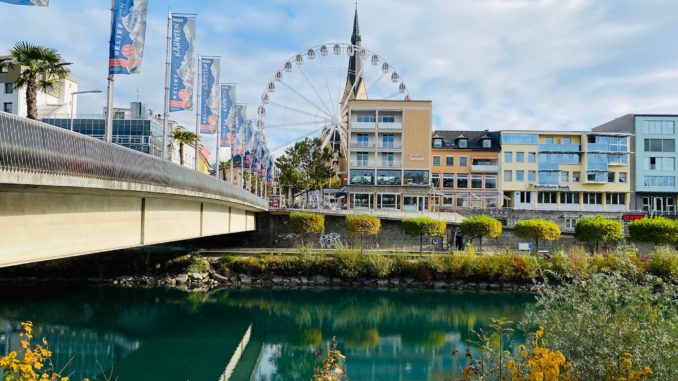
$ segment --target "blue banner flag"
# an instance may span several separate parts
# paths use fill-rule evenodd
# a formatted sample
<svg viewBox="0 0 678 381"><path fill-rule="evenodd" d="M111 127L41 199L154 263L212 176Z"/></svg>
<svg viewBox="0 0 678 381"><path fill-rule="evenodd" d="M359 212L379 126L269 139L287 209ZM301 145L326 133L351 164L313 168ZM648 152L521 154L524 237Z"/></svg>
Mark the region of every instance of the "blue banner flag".
<svg viewBox="0 0 678 381"><path fill-rule="evenodd" d="M40 6L48 6L49 0L0 0L0 2L3 2L16 5Z"/></svg>
<svg viewBox="0 0 678 381"><path fill-rule="evenodd" d="M231 147L233 143L233 108L236 98L235 90L237 86L234 84L221 84L221 116L220 121L221 125L220 136L220 147Z"/></svg>
<svg viewBox="0 0 678 381"><path fill-rule="evenodd" d="M244 128L247 112L246 105L236 104L234 110L234 126L233 135L232 154L232 158L240 160L240 158L243 154L243 138L242 133Z"/></svg>
<svg viewBox="0 0 678 381"><path fill-rule="evenodd" d="M171 40L170 63L170 97L169 102L170 108L170 112L186 110L193 110L193 105L194 85L196 54L195 44L196 28L196 17L193 15L172 15L171 20Z"/></svg>
<svg viewBox="0 0 678 381"><path fill-rule="evenodd" d="M244 153L243 166L250 167L252 160L252 145L253 141L252 141L254 133L253 121L248 119L245 123L242 134L242 142Z"/></svg>
<svg viewBox="0 0 678 381"><path fill-rule="evenodd" d="M200 61L200 72L201 76L200 91L201 98L200 107L200 134L215 134L217 131L217 125L219 116L220 88L219 84L220 76L220 57L202 57Z"/></svg>
<svg viewBox="0 0 678 381"><path fill-rule="evenodd" d="M273 159L269 157L268 162L268 164L266 168L266 182L269 183L270 183L272 179L273 163Z"/></svg>
<svg viewBox="0 0 678 381"><path fill-rule="evenodd" d="M147 8L147 0L115 0L115 4L110 41L109 60L109 74L131 74L140 72L144 48L145 39Z"/></svg>

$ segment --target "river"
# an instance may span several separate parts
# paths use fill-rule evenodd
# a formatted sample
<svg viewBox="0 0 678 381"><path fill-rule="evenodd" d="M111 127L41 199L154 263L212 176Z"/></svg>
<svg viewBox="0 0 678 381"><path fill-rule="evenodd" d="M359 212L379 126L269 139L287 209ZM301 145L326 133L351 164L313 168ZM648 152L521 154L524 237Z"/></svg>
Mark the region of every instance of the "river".
<svg viewBox="0 0 678 381"><path fill-rule="evenodd" d="M458 364L451 354L455 348L463 355L467 348L473 352L477 349L467 341L475 337L470 330L486 327L492 318L504 317L516 321L522 317L526 304L533 302L533 296L522 294L481 292L309 289L215 289L209 292L187 293L178 290L87 286L36 287L4 288L0 294L0 355L19 348L18 322L28 320L34 321L36 338L47 338L57 368L69 362L68 373L72 373L71 380L101 379L102 370L120 381L137 380L152 381L309 380L318 360L311 352L326 347L332 336L336 336L341 350L347 357L346 368L352 380L443 380Z"/></svg>

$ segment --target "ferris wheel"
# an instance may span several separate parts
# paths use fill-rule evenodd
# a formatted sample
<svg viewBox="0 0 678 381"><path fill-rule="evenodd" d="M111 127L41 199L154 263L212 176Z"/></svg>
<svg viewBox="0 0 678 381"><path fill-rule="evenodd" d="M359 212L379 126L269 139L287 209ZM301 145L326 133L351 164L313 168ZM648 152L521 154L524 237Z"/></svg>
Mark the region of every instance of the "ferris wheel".
<svg viewBox="0 0 678 381"><path fill-rule="evenodd" d="M409 91L396 68L381 56L359 45L340 43L327 43L309 48L294 55L279 68L268 82L257 109L257 127L265 132L272 151L281 150L295 141L308 137L320 136L324 146L330 146L335 154L346 157L348 144L348 99L410 99Z"/></svg>

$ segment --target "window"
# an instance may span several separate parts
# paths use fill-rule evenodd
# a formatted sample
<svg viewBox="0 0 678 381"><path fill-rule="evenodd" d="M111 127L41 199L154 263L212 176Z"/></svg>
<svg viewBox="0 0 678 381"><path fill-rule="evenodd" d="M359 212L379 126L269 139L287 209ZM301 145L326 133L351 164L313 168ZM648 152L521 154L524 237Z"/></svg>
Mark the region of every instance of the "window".
<svg viewBox="0 0 678 381"><path fill-rule="evenodd" d="M433 156L433 165L437 165L436 166L440 165L440 156Z"/></svg>
<svg viewBox="0 0 678 381"><path fill-rule="evenodd" d="M443 173L443 188L454 188L454 174L445 173L444 175Z"/></svg>
<svg viewBox="0 0 678 381"><path fill-rule="evenodd" d="M457 177L457 189L467 189L468 187L468 175L464 174L458 174Z"/></svg>
<svg viewBox="0 0 678 381"><path fill-rule="evenodd" d="M536 171L532 170L529 170L528 173L528 182L535 182L536 180Z"/></svg>
<svg viewBox="0 0 678 381"><path fill-rule="evenodd" d="M395 167L400 165L396 165L394 154L395 153L389 152L382 152L381 155L381 161L380 165L382 166L389 167Z"/></svg>
<svg viewBox="0 0 678 381"><path fill-rule="evenodd" d="M401 171L397 170L381 170L381 169L377 171L377 185L401 185Z"/></svg>
<svg viewBox="0 0 678 381"><path fill-rule="evenodd" d="M651 187L675 187L675 176L644 176L644 186Z"/></svg>
<svg viewBox="0 0 678 381"><path fill-rule="evenodd" d="M12 102L4 102L3 109L3 111L7 113L11 113L13 112L12 107Z"/></svg>
<svg viewBox="0 0 678 381"><path fill-rule="evenodd" d="M371 194L354 194L356 193L350 195L353 201L353 205L351 206L354 208L370 208L371 206Z"/></svg>
<svg viewBox="0 0 678 381"><path fill-rule="evenodd" d="M645 152L675 152L675 139L644 139L644 148Z"/></svg>
<svg viewBox="0 0 678 381"><path fill-rule="evenodd" d="M516 152L516 163L524 163L524 152Z"/></svg>
<svg viewBox="0 0 678 381"><path fill-rule="evenodd" d="M535 163L536 161L536 153L532 152L529 152L528 155L528 163Z"/></svg>
<svg viewBox="0 0 678 381"><path fill-rule="evenodd" d="M400 195L396 194L377 194L377 204L378 208L383 209L399 209L399 203Z"/></svg>
<svg viewBox="0 0 678 381"><path fill-rule="evenodd" d="M467 166L467 157L465 156L460 156L459 161L459 165L462 166Z"/></svg>
<svg viewBox="0 0 678 381"><path fill-rule="evenodd" d="M606 204L613 205L625 205L625 194L623 193L607 193L606 196Z"/></svg>
<svg viewBox="0 0 678 381"><path fill-rule="evenodd" d="M443 145L443 139L441 138L434 138L433 140L433 144L434 148L441 148Z"/></svg>
<svg viewBox="0 0 678 381"><path fill-rule="evenodd" d="M579 204L579 193L575 192L561 192L560 195L560 203L563 204Z"/></svg>
<svg viewBox="0 0 678 381"><path fill-rule="evenodd" d="M615 173L613 172L608 172L608 181L606 182L610 183L614 183L615 181Z"/></svg>
<svg viewBox="0 0 678 381"><path fill-rule="evenodd" d="M577 218L566 217L565 220L565 228L569 230L574 230L576 226L577 220Z"/></svg>
<svg viewBox="0 0 678 381"><path fill-rule="evenodd" d="M395 139L393 134L386 134L382 135L382 148L395 148Z"/></svg>
<svg viewBox="0 0 678 381"><path fill-rule="evenodd" d="M544 143L548 145L552 145L553 143L553 137L546 137L544 141Z"/></svg>
<svg viewBox="0 0 678 381"><path fill-rule="evenodd" d="M446 156L446 165L449 166L453 166L454 164L454 157L452 156Z"/></svg>
<svg viewBox="0 0 678 381"><path fill-rule="evenodd" d="M361 148L365 148L369 146L368 145L369 139L368 134L357 134L356 137L356 142L357 142L356 146Z"/></svg>
<svg viewBox="0 0 678 381"><path fill-rule="evenodd" d="M428 171L424 170L404 170L404 185L428 185L429 183Z"/></svg>
<svg viewBox="0 0 678 381"><path fill-rule="evenodd" d="M502 134L502 144L538 144L538 139L537 135L529 134Z"/></svg>
<svg viewBox="0 0 678 381"><path fill-rule="evenodd" d="M439 188L440 186L440 174L436 173L432 174L432 184L434 188Z"/></svg>
<svg viewBox="0 0 678 381"><path fill-rule="evenodd" d="M561 171L560 174L560 182L563 183L568 183L569 181L569 172L565 171Z"/></svg>
<svg viewBox="0 0 678 381"><path fill-rule="evenodd" d="M671 157L648 157L644 159L644 170L656 170L673 171L675 168L675 158Z"/></svg>
<svg viewBox="0 0 678 381"><path fill-rule="evenodd" d="M587 192L583 193L583 203L591 205L592 204L597 205L601 205L602 203L602 193L596 193Z"/></svg>
<svg viewBox="0 0 678 381"><path fill-rule="evenodd" d="M522 170L516 170L515 173L515 181L519 182L523 182L524 180L524 171Z"/></svg>
<svg viewBox="0 0 678 381"><path fill-rule="evenodd" d="M512 181L512 171L510 170L505 170L504 173L504 181Z"/></svg>
<svg viewBox="0 0 678 381"><path fill-rule="evenodd" d="M518 192L519 194L518 198L520 203L531 203L531 196L532 192L528 192L524 191L522 192Z"/></svg>
<svg viewBox="0 0 678 381"><path fill-rule="evenodd" d="M619 174L618 181L621 183L626 183L627 181L627 173L625 172L620 172Z"/></svg>
<svg viewBox="0 0 678 381"><path fill-rule="evenodd" d="M512 152L505 152L504 158L504 162L509 163L513 162L512 161Z"/></svg>
<svg viewBox="0 0 678 381"><path fill-rule="evenodd" d="M380 113L379 116L379 122L382 123L395 123L395 115L391 113Z"/></svg>
<svg viewBox="0 0 678 381"><path fill-rule="evenodd" d="M581 176L580 172L576 171L574 172L573 173L572 178L573 182L580 182L580 178Z"/></svg>
<svg viewBox="0 0 678 381"><path fill-rule="evenodd" d="M5 83L5 93L8 94L12 94L14 89L13 83Z"/></svg>
<svg viewBox="0 0 678 381"><path fill-rule="evenodd" d="M472 175L471 178L471 188L474 189L482 189L482 175Z"/></svg>
<svg viewBox="0 0 678 381"><path fill-rule="evenodd" d="M645 121L645 125L646 133L656 135L673 135L675 132L675 121L657 120L649 120Z"/></svg>
<svg viewBox="0 0 678 381"><path fill-rule="evenodd" d="M360 170L352 169L350 172L350 184L365 185L374 185L374 170Z"/></svg>
<svg viewBox="0 0 678 381"><path fill-rule="evenodd" d="M485 188L488 189L496 189L497 187L497 176L495 175L486 175L485 178Z"/></svg>
<svg viewBox="0 0 678 381"><path fill-rule="evenodd" d="M562 143L563 145L567 145L571 144L571 138L567 137L563 137L562 139Z"/></svg>
<svg viewBox="0 0 678 381"><path fill-rule="evenodd" d="M361 112L357 114L357 122L364 123L374 123L376 120L376 115L373 113L369 113Z"/></svg>
<svg viewBox="0 0 678 381"><path fill-rule="evenodd" d="M482 143L483 148L491 148L492 144L490 139L484 139L483 138Z"/></svg>
<svg viewBox="0 0 678 381"><path fill-rule="evenodd" d="M460 138L459 140L458 138L458 146L461 148L467 148L468 146L468 140L464 138Z"/></svg>
<svg viewBox="0 0 678 381"><path fill-rule="evenodd" d="M538 192L538 203L545 204L555 204L557 199L556 197L557 193L555 192Z"/></svg>
<svg viewBox="0 0 678 381"><path fill-rule="evenodd" d="M357 166L365 166L369 165L369 154L366 152L357 152L356 155L357 160L356 163Z"/></svg>

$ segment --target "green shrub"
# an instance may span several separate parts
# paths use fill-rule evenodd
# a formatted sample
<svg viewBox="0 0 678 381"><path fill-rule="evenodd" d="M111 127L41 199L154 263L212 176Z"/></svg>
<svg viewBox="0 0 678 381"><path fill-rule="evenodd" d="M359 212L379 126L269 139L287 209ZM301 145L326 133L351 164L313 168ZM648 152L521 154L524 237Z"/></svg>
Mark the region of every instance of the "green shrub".
<svg viewBox="0 0 678 381"><path fill-rule="evenodd" d="M657 245L674 243L678 241L678 222L664 217L659 217L655 218L645 218L640 220L632 221L629 225L629 234L631 240L639 242L648 242Z"/></svg>
<svg viewBox="0 0 678 381"><path fill-rule="evenodd" d="M647 271L652 274L674 280L678 280L678 252L668 247L662 247L656 249L650 256L649 262L647 264Z"/></svg>
<svg viewBox="0 0 678 381"><path fill-rule="evenodd" d="M502 232L502 226L500 221L494 218L485 215L476 216L467 218L460 224L460 229L463 234L472 238L473 239L477 239L479 243L479 252L482 252L482 242L483 238L492 238L490 239L498 238Z"/></svg>
<svg viewBox="0 0 678 381"><path fill-rule="evenodd" d="M514 233L519 237L530 239L533 239L535 243L535 253L538 253L539 249L539 241L542 240L554 241L560 239L560 227L553 222L543 219L529 219L527 220L522 220L517 222L514 228Z"/></svg>
<svg viewBox="0 0 678 381"><path fill-rule="evenodd" d="M606 245L606 244L618 241L623 238L623 228L621 223L601 216L594 216L590 217L584 217L578 220L575 229L575 236L579 241L586 242L590 244L595 244L595 251L597 252L599 248L599 241Z"/></svg>
<svg viewBox="0 0 678 381"><path fill-rule="evenodd" d="M292 212L289 217L293 233L300 234L322 233L324 229L324 224L325 222L324 215L320 214L311 213L303 212Z"/></svg>
<svg viewBox="0 0 678 381"><path fill-rule="evenodd" d="M334 273L338 276L345 278L354 279L360 274L361 267L359 251L340 246L334 250L335 252L333 260L334 267Z"/></svg>
<svg viewBox="0 0 678 381"><path fill-rule="evenodd" d="M209 271L209 261L201 256L199 253L192 253L190 256L187 267L186 268L186 272L191 273L205 273Z"/></svg>
<svg viewBox="0 0 678 381"><path fill-rule="evenodd" d="M445 235L446 225L445 221L431 218L429 217L414 217L410 218L406 218L402 219L402 225L405 233L412 236L420 236L420 252L423 252L423 237L426 236L433 237Z"/></svg>
<svg viewBox="0 0 678 381"><path fill-rule="evenodd" d="M363 235L375 235L379 234L381 226L381 220L377 217L366 215L347 215L345 219L346 227L349 234L360 236L360 242L361 254L363 251Z"/></svg>

